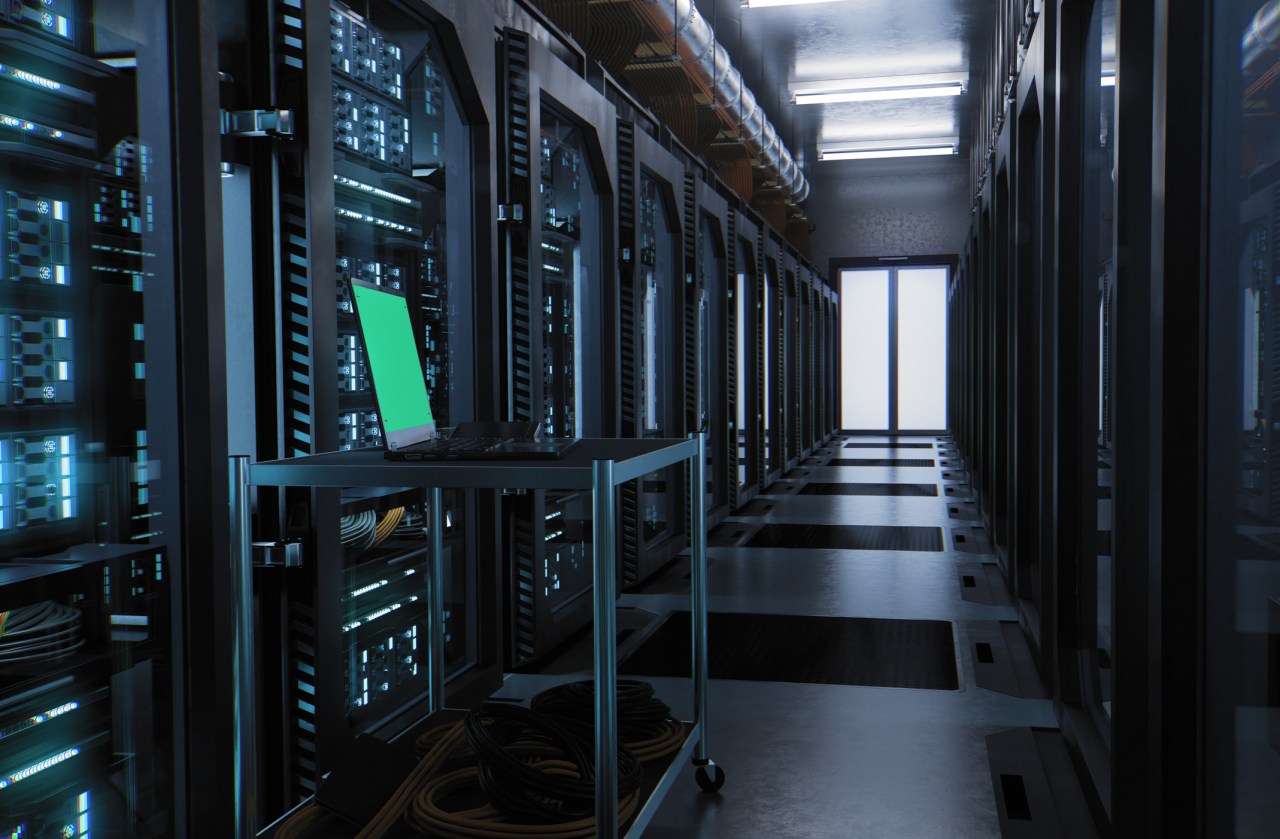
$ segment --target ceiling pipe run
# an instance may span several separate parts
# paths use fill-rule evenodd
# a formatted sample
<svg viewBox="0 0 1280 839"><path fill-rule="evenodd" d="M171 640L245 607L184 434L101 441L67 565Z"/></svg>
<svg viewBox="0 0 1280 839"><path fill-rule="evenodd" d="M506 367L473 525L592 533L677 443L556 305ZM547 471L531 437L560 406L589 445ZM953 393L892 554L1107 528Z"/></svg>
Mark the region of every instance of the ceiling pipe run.
<svg viewBox="0 0 1280 839"><path fill-rule="evenodd" d="M786 194L790 202L799 204L808 197L809 185L799 166L783 143L739 73L733 66L726 50L716 41L713 29L700 14L693 0L644 0L654 9L661 12L670 23L677 42L691 56L690 67L712 91L717 104L729 114L751 152L760 159L768 175Z"/></svg>

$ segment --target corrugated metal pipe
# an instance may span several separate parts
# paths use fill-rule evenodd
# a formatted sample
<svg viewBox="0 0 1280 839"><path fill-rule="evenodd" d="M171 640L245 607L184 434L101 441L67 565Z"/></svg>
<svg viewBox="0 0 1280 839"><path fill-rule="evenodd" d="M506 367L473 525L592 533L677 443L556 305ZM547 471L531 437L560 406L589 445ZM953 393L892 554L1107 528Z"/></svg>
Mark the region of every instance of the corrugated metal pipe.
<svg viewBox="0 0 1280 839"><path fill-rule="evenodd" d="M1242 39L1242 69L1247 73L1261 72L1266 66L1259 66L1265 61L1275 61L1280 45L1280 2L1274 0L1261 8L1246 29Z"/></svg>
<svg viewBox="0 0 1280 839"><path fill-rule="evenodd" d="M728 112L752 153L761 159L765 169L785 192L790 202L798 204L808 198L809 186L799 166L786 148L722 46L716 41L713 29L700 14L693 0L644 0L664 14L670 22L677 40L692 58L691 67L712 90L717 103Z"/></svg>

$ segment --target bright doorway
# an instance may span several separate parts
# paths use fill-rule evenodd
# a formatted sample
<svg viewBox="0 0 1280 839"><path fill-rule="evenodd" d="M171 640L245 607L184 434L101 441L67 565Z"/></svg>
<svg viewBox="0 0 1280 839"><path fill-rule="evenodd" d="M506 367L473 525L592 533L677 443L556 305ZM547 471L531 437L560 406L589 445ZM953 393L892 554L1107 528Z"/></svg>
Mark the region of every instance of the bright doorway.
<svg viewBox="0 0 1280 839"><path fill-rule="evenodd" d="M944 431L947 427L946 405L947 291L951 270L948 265L891 265L840 268L842 404L841 427L850 431Z"/></svg>

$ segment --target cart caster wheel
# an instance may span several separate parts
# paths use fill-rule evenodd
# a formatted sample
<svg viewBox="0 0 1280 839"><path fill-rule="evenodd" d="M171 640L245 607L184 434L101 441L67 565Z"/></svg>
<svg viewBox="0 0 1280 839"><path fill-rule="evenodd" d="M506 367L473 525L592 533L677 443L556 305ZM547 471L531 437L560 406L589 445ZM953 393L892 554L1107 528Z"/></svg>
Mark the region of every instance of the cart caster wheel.
<svg viewBox="0 0 1280 839"><path fill-rule="evenodd" d="M726 777L722 767L710 762L707 766L698 766L695 772L695 779L703 792L712 793L721 789L725 783Z"/></svg>

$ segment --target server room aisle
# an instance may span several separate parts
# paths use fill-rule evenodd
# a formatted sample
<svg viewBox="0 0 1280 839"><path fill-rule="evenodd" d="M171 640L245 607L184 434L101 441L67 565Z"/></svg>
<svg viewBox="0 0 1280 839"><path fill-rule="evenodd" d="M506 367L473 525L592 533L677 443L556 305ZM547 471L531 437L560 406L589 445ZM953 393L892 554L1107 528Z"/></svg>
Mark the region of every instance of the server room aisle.
<svg viewBox="0 0 1280 839"><path fill-rule="evenodd" d="M653 839L701 837L828 839L859 837L999 837L1001 830L985 738L1000 731L1056 725L1049 699L1019 697L979 686L978 679L1012 693L1036 695L1038 685L1019 684L1013 667L999 668L1001 621L1017 621L1015 610L989 583L997 577L966 512L964 477L945 466L946 439L851 437L836 439L712 533L708 571L712 669L709 730L711 757L726 770L727 783L717 795L702 794L686 768L644 835ZM651 680L662 698L688 719L692 697L687 679L653 675L682 665L688 652L687 628L655 619L623 642L623 677ZM637 626L644 617L688 610L687 560L680 560L638 593L626 595L620 626ZM527 697L552 682L583 676L510 676L503 694ZM879 620L806 622L760 618L765 615ZM995 663L975 661L975 643L994 651ZM848 681L860 684L802 683L785 679Z"/></svg>

